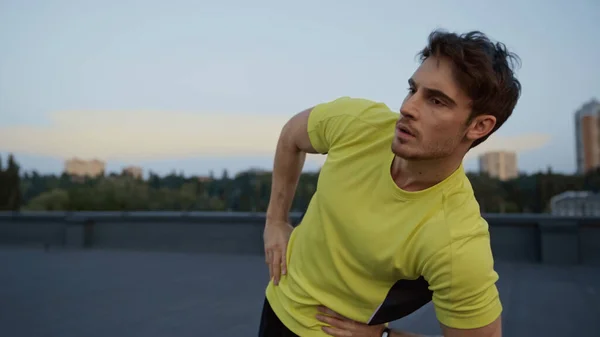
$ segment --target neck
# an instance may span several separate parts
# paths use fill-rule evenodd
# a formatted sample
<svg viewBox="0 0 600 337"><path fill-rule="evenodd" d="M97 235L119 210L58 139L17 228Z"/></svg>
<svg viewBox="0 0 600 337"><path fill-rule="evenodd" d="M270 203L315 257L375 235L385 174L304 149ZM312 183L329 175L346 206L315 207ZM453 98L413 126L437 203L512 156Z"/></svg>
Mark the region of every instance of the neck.
<svg viewBox="0 0 600 337"><path fill-rule="evenodd" d="M448 177L459 168L462 162L462 157L458 158L447 157L438 159L413 161L396 156L392 164L391 171L392 178L401 189L411 192L423 190L433 186L439 183Z"/></svg>

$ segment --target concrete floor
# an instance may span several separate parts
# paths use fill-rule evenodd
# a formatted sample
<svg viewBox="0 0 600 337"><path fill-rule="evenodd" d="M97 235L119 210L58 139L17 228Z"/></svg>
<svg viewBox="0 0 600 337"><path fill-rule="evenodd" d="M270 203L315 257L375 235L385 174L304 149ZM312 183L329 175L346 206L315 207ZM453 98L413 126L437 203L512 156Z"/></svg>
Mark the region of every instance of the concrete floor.
<svg viewBox="0 0 600 337"><path fill-rule="evenodd" d="M141 336L145 337L224 336L256 336L268 273L262 258L257 256L232 256L145 252L44 250L7 247L0 247L0 335L10 337L121 337ZM504 307L504 336L517 337L593 336L600 334L600 269L583 267L559 267L497 262L497 269L500 275L499 287ZM426 334L440 333L432 307L429 305L391 326Z"/></svg>

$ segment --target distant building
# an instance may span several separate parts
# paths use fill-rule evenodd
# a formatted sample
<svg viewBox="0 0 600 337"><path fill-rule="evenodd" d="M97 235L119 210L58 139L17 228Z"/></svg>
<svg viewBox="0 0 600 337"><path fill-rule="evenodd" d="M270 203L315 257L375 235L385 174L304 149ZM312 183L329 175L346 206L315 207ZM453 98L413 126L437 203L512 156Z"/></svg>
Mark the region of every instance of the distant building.
<svg viewBox="0 0 600 337"><path fill-rule="evenodd" d="M65 173L77 177L95 177L103 175L105 171L105 163L102 161L94 159L95 160L84 160L77 158L73 158L65 161Z"/></svg>
<svg viewBox="0 0 600 337"><path fill-rule="evenodd" d="M501 151L490 152L485 153L479 157L479 169L481 173L485 173L492 177L496 178L503 181L509 180L518 177L517 156L515 152Z"/></svg>
<svg viewBox="0 0 600 337"><path fill-rule="evenodd" d="M600 194L584 191L568 191L555 196L550 200L552 215L563 216L600 216Z"/></svg>
<svg viewBox="0 0 600 337"><path fill-rule="evenodd" d="M577 165L577 172L581 174L600 167L600 102L594 99L582 105L580 109L576 111L575 116L576 157Z"/></svg>
<svg viewBox="0 0 600 337"><path fill-rule="evenodd" d="M137 166L128 166L123 169L122 172L123 175L132 177L137 179L141 179L143 174L143 170L141 167Z"/></svg>

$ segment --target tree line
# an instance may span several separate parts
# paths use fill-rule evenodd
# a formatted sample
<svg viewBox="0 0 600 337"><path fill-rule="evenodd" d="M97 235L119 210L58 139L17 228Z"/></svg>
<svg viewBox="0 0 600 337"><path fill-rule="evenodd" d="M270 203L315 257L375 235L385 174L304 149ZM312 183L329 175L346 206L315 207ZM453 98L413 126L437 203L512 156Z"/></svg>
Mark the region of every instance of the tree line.
<svg viewBox="0 0 600 337"><path fill-rule="evenodd" d="M6 170L0 165L0 210L102 211L247 211L265 212L268 204L271 186L271 172L249 170L230 177L226 170L218 177L189 177L175 173L161 176L151 171L147 179L136 178L123 174L111 174L82 179L64 173L60 175L40 174L35 171L22 173L13 156L9 156ZM483 212L492 213L539 213L548 212L550 199L561 192L585 190L598 191L600 187L600 169L584 175L557 174L550 170L529 175L525 174L508 181L501 181L480 173L467 173ZM317 187L318 172L301 174L292 209L292 211L304 211Z"/></svg>

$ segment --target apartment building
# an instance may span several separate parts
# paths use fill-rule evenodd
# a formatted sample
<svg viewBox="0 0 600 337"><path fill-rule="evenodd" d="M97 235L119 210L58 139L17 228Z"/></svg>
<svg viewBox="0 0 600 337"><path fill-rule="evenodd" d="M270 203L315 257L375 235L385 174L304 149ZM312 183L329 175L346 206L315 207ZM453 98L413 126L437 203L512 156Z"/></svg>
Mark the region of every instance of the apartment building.
<svg viewBox="0 0 600 337"><path fill-rule="evenodd" d="M141 167L137 166L128 166L124 168L123 167L122 173L123 175L132 177L137 179L141 179L143 174L143 170Z"/></svg>
<svg viewBox="0 0 600 337"><path fill-rule="evenodd" d="M95 177L103 175L105 171L105 162L96 159L90 160L85 160L78 158L73 158L65 161L64 171L68 174L72 176L81 177Z"/></svg>
<svg viewBox="0 0 600 337"><path fill-rule="evenodd" d="M600 102L593 99L582 105L575 113L575 125L577 173L582 174L600 167Z"/></svg>
<svg viewBox="0 0 600 337"><path fill-rule="evenodd" d="M495 151L482 154L479 158L479 168L481 173L486 173L491 177L493 177L503 181L512 179L517 177L518 175L517 156L515 152L505 151Z"/></svg>

